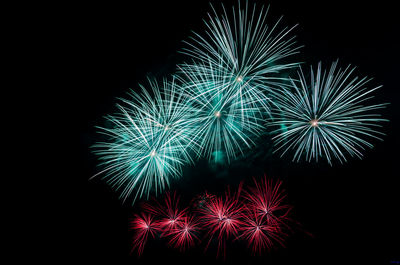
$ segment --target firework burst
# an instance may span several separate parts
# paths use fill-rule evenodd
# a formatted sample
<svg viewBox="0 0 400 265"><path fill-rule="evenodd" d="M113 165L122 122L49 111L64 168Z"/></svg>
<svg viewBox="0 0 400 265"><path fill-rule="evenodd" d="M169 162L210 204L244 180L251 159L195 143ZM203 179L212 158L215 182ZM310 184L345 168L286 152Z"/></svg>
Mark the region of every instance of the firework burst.
<svg viewBox="0 0 400 265"><path fill-rule="evenodd" d="M204 63L203 70L210 76L216 71L224 72L227 77L235 96L240 104L245 105L250 104L251 108L256 108L268 114L270 110L270 100L267 94L272 88L284 85L288 79L281 75L282 71L294 67L298 63L285 63L285 59L297 53L299 47L295 47L294 36L290 36L293 28L281 27L281 18L273 24L267 24L268 8L255 6L249 9L247 0L244 8L240 7L240 0L238 9L232 8L232 15L228 15L222 4L223 15L219 15L211 5L213 12L207 16L209 21L205 21L206 30L204 35L195 33L187 43L188 48L183 49L182 53L191 56L195 61Z"/></svg>
<svg viewBox="0 0 400 265"><path fill-rule="evenodd" d="M241 185L238 192L232 194L228 191L224 197L213 197L206 203L204 207L199 210L201 217L203 227L208 230L206 237L210 237L206 249L214 237L218 240L218 254L222 252L222 254L225 258L225 244L227 239L237 236L242 224L242 217L243 205L239 199L240 195Z"/></svg>
<svg viewBox="0 0 400 265"><path fill-rule="evenodd" d="M293 161L299 161L303 155L307 161L318 160L319 157L324 157L330 165L334 157L341 162L346 161L346 155L362 158L362 153L367 146L372 149L373 145L367 141L373 138L383 140L378 136L385 135L378 131L381 122L386 120L381 118L380 114L374 112L379 109L384 108L386 104L369 105L368 100L372 98L372 93L382 86L370 88L366 85L371 79L353 77L354 68L347 67L343 70L336 70L337 62L334 62L328 72L321 70L321 63L319 63L316 75L311 67L311 76L309 84L300 68L299 75L299 81L292 80L293 91L283 89L276 93L275 100L279 108L274 116L275 121L271 124L280 127L276 130L277 134L273 139L277 147L276 151L282 151L282 156L290 150L294 150Z"/></svg>
<svg viewBox="0 0 400 265"><path fill-rule="evenodd" d="M249 209L256 214L260 216L270 224L274 223L276 224L281 223L287 219L287 216L291 208L284 200L286 197L285 191L281 189L281 181L274 183L271 179L267 180L265 177L258 182L254 178L254 187L250 187L244 191L243 196L247 202L246 204Z"/></svg>
<svg viewBox="0 0 400 265"><path fill-rule="evenodd" d="M187 208L183 209L180 209L179 204L180 199L176 192L170 193L172 192L166 192L165 194L163 203L159 203L157 200L153 203L145 203L143 207L145 211L155 215L155 216L159 217L158 223L160 228L162 232L161 236L165 236L173 230L177 229L177 228L183 221L188 223L187 218Z"/></svg>
<svg viewBox="0 0 400 265"><path fill-rule="evenodd" d="M143 250L149 236L153 238L154 238L156 234L159 229L157 222L155 222L153 217L151 215L147 214L143 214L139 215L135 215L131 223L131 229L135 231L135 233L133 243L133 248L132 250L136 249L138 253L139 257L143 252Z"/></svg>
<svg viewBox="0 0 400 265"><path fill-rule="evenodd" d="M265 215L261 215L257 212L250 209L249 208L243 216L243 225L239 228L241 228L241 233L240 238L246 240L249 247L255 253L261 254L265 249L269 250L273 247L278 243L283 246L283 238L284 234L280 228L277 222L269 222Z"/></svg>
<svg viewBox="0 0 400 265"><path fill-rule="evenodd" d="M193 216L186 216L177 224L175 228L171 229L167 234L168 237L170 237L169 244L170 245L183 251L189 248L194 246L196 241L200 241L196 235L200 229L198 222Z"/></svg>
<svg viewBox="0 0 400 265"><path fill-rule="evenodd" d="M232 87L229 75L219 70L209 72L205 71L206 67L200 64L196 67L187 65L180 68L182 73L181 78L185 92L190 100L188 102L194 114L192 118L192 124L196 129L196 134L193 146L198 147L198 154L206 156L210 160L217 162L228 161L228 163L240 153L243 153L244 148L249 148L254 145L253 139L259 135L263 128L260 121L259 109L253 107L250 101L238 101L235 90ZM208 67L212 68L211 63Z"/></svg>
<svg viewBox="0 0 400 265"><path fill-rule="evenodd" d="M120 113L106 118L112 124L112 128L103 128L99 127L100 131L108 137L106 141L97 143L94 147L104 169L99 174L104 172L107 180L114 188L122 190L121 197L125 200L136 190L133 202L137 197L148 196L153 189L156 194L170 184L170 178L180 177L182 165L191 161L188 148L193 144L193 130L190 124L191 110L187 104L187 100L174 81L170 82L164 81L161 87L156 81L149 80L150 86L154 95L152 96L143 86L141 94L131 92L132 100L122 100L124 106L118 105Z"/></svg>

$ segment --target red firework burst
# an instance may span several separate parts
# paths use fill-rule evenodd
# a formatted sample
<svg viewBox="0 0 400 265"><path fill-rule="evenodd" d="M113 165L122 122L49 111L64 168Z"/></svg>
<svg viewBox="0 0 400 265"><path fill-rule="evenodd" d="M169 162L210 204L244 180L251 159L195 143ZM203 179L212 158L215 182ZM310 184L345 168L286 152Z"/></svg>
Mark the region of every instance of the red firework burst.
<svg viewBox="0 0 400 265"><path fill-rule="evenodd" d="M137 249L139 257L143 252L143 250L149 236L149 235L154 238L154 237L159 229L158 224L158 223L154 221L152 216L148 214L143 213L140 215L135 215L132 221L131 222L131 229L135 230L135 233L133 241L133 246L132 250Z"/></svg>
<svg viewBox="0 0 400 265"><path fill-rule="evenodd" d="M172 230L176 228L186 218L187 210L186 208L182 210L179 209L179 203L180 197L176 195L176 192L171 193L167 192L164 198L163 205L156 201L154 201L155 205L149 204L145 204L143 208L147 211L159 217L160 217L158 224L162 232L161 236L164 236Z"/></svg>
<svg viewBox="0 0 400 265"><path fill-rule="evenodd" d="M195 246L195 241L199 239L196 235L196 234L200 229L197 221L191 216L189 217L185 217L178 223L177 224L175 228L170 230L167 234L168 237L170 237L169 244L170 245L183 251L190 247Z"/></svg>
<svg viewBox="0 0 400 265"><path fill-rule="evenodd" d="M210 199L199 211L202 216L202 226L208 230L207 235L209 239L206 249L213 238L216 236L218 243L218 254L222 251L224 257L225 255L225 241L232 236L237 236L242 223L241 218L242 217L243 205L239 200L241 188L240 184L238 192L231 195L229 191L226 193L224 197L215 197Z"/></svg>
<svg viewBox="0 0 400 265"><path fill-rule="evenodd" d="M246 191L244 193L244 197L247 201L248 207L258 215L264 217L269 223L278 222L283 222L288 220L287 217L290 210L291 206L284 203L286 195L283 190L280 189L282 182L278 180L275 184L271 179L267 181L265 177L259 183L253 178L255 187L251 187Z"/></svg>
<svg viewBox="0 0 400 265"><path fill-rule="evenodd" d="M270 250L274 246L276 242L283 246L283 236L285 235L281 230L278 222L269 222L266 215L261 215L255 211L249 210L243 216L243 224L241 227L241 233L240 237L247 241L249 248L251 248L253 253L261 254L264 249Z"/></svg>

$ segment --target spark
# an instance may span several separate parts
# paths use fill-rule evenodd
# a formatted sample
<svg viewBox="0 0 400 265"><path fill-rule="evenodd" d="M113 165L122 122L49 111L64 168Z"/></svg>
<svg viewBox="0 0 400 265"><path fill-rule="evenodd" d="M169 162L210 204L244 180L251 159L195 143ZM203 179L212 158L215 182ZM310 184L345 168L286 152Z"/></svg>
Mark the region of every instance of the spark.
<svg viewBox="0 0 400 265"><path fill-rule="evenodd" d="M318 120L316 119L314 119L310 121L311 126L314 127L318 127Z"/></svg>

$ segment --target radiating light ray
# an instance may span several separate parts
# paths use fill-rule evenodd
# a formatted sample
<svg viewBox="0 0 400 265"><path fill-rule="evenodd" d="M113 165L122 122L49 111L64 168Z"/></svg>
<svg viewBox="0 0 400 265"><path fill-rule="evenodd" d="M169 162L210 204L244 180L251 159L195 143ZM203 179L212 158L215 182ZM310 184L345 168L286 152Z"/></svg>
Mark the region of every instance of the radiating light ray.
<svg viewBox="0 0 400 265"><path fill-rule="evenodd" d="M183 251L195 245L196 241L200 241L196 235L200 229L198 222L193 216L186 216L182 220L176 227L168 232L166 236L170 237L169 244L170 245Z"/></svg>
<svg viewBox="0 0 400 265"><path fill-rule="evenodd" d="M104 177L112 187L122 191L120 196L125 200L134 192L133 202L144 195L148 196L153 191L157 194L170 184L170 178L178 178L181 174L182 165L191 162L190 145L196 144L193 140L194 131L191 122L193 113L188 105L186 96L178 86L173 78L172 83L165 80L161 86L155 81L149 79L152 95L142 86L142 94L131 92L132 99L128 100L124 99L121 100L124 106L118 105L120 112L107 118L113 127L106 128L98 127L101 133L105 135L108 140L94 144L94 152L102 162L101 165L104 169L96 175L104 173Z"/></svg>
<svg viewBox="0 0 400 265"><path fill-rule="evenodd" d="M277 147L275 151L282 151L282 155L290 151L294 151L293 161L299 161L304 156L307 161L316 160L321 157L327 160L331 165L333 157L342 163L347 160L346 155L362 158L362 154L366 147L372 148L374 146L368 141L373 138L383 140L379 137L385 134L377 130L381 127L380 122L387 121L374 111L384 108L388 104L368 104L369 100L373 98L372 93L381 86L370 88L366 85L372 79L353 77L354 68L347 67L343 70L336 70L337 62L334 62L328 72L322 71L320 62L316 73L312 70L309 84L300 68L298 81L292 80L292 90L283 89L275 93L274 99L278 107L274 114L274 121L271 125L280 126L276 131L277 135L272 139Z"/></svg>
<svg viewBox="0 0 400 265"><path fill-rule="evenodd" d="M214 197L209 199L199 211L201 218L202 225L207 231L206 237L209 238L206 248L207 249L212 239L217 239L218 243L217 256L221 254L224 258L226 253L226 240L234 238L238 236L238 233L243 222L242 221L243 203L238 199L240 198L241 186L239 186L238 192L231 194L229 190L226 193L224 197Z"/></svg>
<svg viewBox="0 0 400 265"><path fill-rule="evenodd" d="M162 232L160 237L164 237L173 230L177 228L183 222L187 219L187 208L180 208L179 203L180 198L175 192L171 193L172 192L166 192L164 196L164 200L160 203L157 199L150 203L145 203L143 206L144 210L158 217L158 224Z"/></svg>
<svg viewBox="0 0 400 265"><path fill-rule="evenodd" d="M195 62L193 66L187 65L186 67L199 67L198 62L203 63L203 71L211 75L216 71L224 72L228 76L239 102L249 104L268 115L270 111L271 100L268 95L271 89L285 85L288 79L282 76L282 72L299 64L295 62L286 62L285 60L298 53L300 47L296 47L295 36L291 35L294 27L290 28L281 26L282 17L272 24L266 22L269 8L259 7L254 4L253 8L249 8L247 0L243 9L238 0L238 8L232 7L232 13L228 13L222 4L222 14L221 16L211 4L212 11L205 23L206 29L204 34L194 33L190 40L185 42L187 46L181 52L192 57Z"/></svg>
<svg viewBox="0 0 400 265"><path fill-rule="evenodd" d="M267 180L265 177L259 181L254 178L254 186L247 189L243 192L243 196L247 203L246 204L252 213L260 215L268 224L272 224L278 227L281 225L285 225L289 211L291 210L291 206L285 202L286 195L285 191L281 189L282 182L278 181L274 183L272 179Z"/></svg>
<svg viewBox="0 0 400 265"><path fill-rule="evenodd" d="M206 157L210 160L217 162L227 160L228 163L242 153L245 148L250 148L255 144L254 139L258 137L263 128L261 120L260 110L252 106L250 97L245 101L238 101L237 92L232 86L231 77L224 72L219 70L208 72L204 70L205 66L199 63L198 67L191 66L189 67L181 66L181 76L182 86L189 98L189 104L194 114L192 123L196 130L196 134L194 141L199 149L198 154ZM211 70L213 66L209 64Z"/></svg>
<svg viewBox="0 0 400 265"><path fill-rule="evenodd" d="M135 232L132 251L136 249L138 253L139 256L143 253L144 247L147 241L149 236L153 238L154 238L159 228L157 222L155 222L153 217L151 215L142 213L141 215L135 215L131 223L131 229L135 231Z"/></svg>
<svg viewBox="0 0 400 265"><path fill-rule="evenodd" d="M246 240L248 246L254 254L261 254L265 250L269 250L277 244L284 246L284 237L285 235L282 231L278 226L279 222L268 222L266 216L260 214L250 209L249 209L243 216L244 219L243 224L241 227L241 233L240 238Z"/></svg>

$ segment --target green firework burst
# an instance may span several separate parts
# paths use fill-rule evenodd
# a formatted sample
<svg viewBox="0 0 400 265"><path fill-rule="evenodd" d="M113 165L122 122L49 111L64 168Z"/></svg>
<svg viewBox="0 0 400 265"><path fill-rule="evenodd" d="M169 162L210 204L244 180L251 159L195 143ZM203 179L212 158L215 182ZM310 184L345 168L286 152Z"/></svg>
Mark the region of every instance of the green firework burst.
<svg viewBox="0 0 400 265"><path fill-rule="evenodd" d="M353 74L354 70L350 65L343 70L337 68L337 61L331 65L329 72L322 71L320 62L316 73L312 69L309 83L300 68L298 81L292 80L292 90L283 89L276 93L274 100L279 107L275 113L273 125L280 126L275 132L279 133L273 139L277 147L276 151L282 151L282 155L291 150L295 151L293 160L299 161L304 156L307 161L318 160L319 157L324 157L331 164L332 159L336 158L341 162L346 161L346 155L355 156L361 158L365 147L374 147L368 140L372 138L381 140L380 135L385 135L379 131L380 122L386 121L376 111L385 107L388 104L369 104L369 100L373 98L372 93L382 86L372 88L368 87L369 80L365 77L360 79Z"/></svg>
<svg viewBox="0 0 400 265"><path fill-rule="evenodd" d="M121 196L125 201L132 193L135 199L144 195L148 197L151 191L160 192L169 185L171 178L178 178L181 174L182 166L192 161L190 154L190 146L194 144L193 137L192 114L187 99L174 80L170 82L164 81L161 87L153 80L149 80L152 96L143 86L141 95L132 91L130 100L122 99L122 105L118 105L119 113L106 118L112 124L111 128L99 127L100 132L106 136L106 141L97 143L93 146L94 152L102 162L101 165L104 169L98 174L103 173L109 184L121 192Z"/></svg>

